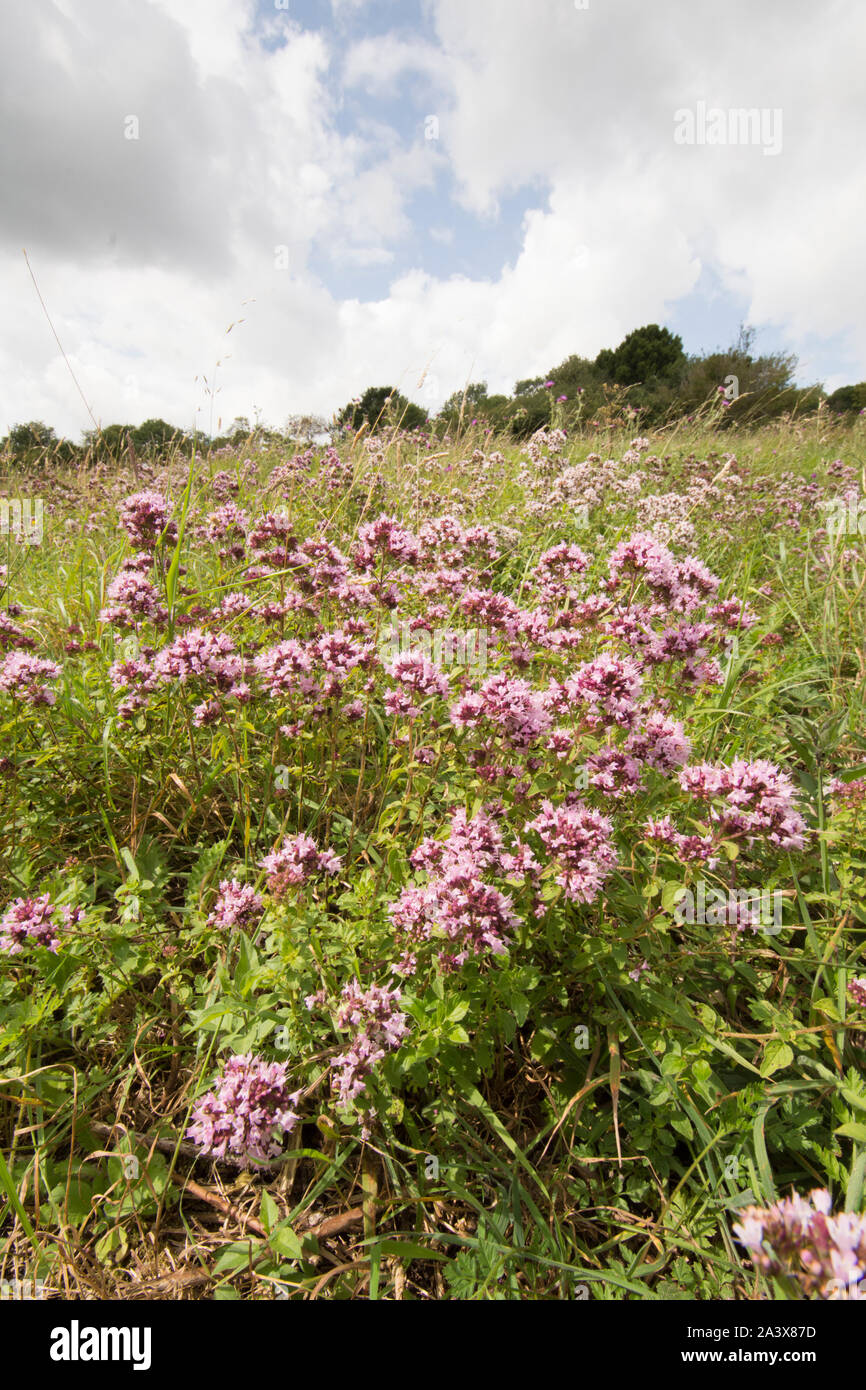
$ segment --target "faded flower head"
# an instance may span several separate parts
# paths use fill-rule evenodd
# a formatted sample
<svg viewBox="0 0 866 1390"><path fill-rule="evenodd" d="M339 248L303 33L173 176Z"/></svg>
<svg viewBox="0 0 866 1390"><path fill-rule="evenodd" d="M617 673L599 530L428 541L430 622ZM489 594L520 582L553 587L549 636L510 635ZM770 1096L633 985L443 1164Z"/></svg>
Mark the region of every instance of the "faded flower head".
<svg viewBox="0 0 866 1390"><path fill-rule="evenodd" d="M849 1213L833 1214L830 1193L817 1188L805 1199L795 1193L765 1209L750 1207L743 1209L742 1220L733 1227L737 1239L748 1248L753 1263L764 1275L793 1278L807 1297L863 1301L860 1283L866 1271L866 1216Z"/></svg>

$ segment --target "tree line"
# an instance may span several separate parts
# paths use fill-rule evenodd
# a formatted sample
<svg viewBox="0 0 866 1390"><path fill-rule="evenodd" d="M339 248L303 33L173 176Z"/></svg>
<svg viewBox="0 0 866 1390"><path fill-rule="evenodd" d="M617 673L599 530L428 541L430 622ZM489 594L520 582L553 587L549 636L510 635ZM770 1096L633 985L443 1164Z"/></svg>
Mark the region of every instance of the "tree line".
<svg viewBox="0 0 866 1390"><path fill-rule="evenodd" d="M653 427L669 419L698 414L710 415L721 428L816 408L823 401L832 412L849 417L866 412L866 382L843 386L828 395L820 384L802 388L794 384L797 356L785 353L753 354L754 330L744 326L731 348L704 355L686 355L680 337L655 323L633 330L615 349L603 349L593 360L574 354L542 375L517 381L510 395L488 393L487 382L474 382L453 393L433 416L392 386L373 386L335 413L331 421L311 414L291 416L282 430L272 430L239 416L225 433L215 437L180 429L160 419L150 419L137 426L115 424L86 432L80 445L57 437L53 429L39 421L16 425L0 443L0 455L24 461L51 454L59 463L91 458L163 458L170 452L213 451L252 439L309 444L322 435L339 436L397 428L447 434L468 426L481 426L522 438L554 424L571 430L629 423Z"/></svg>

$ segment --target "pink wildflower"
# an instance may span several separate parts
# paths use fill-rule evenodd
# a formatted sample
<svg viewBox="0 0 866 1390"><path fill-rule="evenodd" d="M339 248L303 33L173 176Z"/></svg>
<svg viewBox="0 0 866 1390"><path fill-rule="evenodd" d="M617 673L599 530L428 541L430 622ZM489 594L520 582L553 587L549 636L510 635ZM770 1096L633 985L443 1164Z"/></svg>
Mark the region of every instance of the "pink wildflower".
<svg viewBox="0 0 866 1390"><path fill-rule="evenodd" d="M409 1031L405 1015L395 1009L400 1001L400 991L373 985L363 992L356 978L342 989L342 1000L337 1015L337 1026L342 1029L350 1029L354 1032L349 1045L332 1063L334 1082L341 1106L347 1106L366 1089L367 1081L375 1065L384 1058L387 1052L397 1049Z"/></svg>
<svg viewBox="0 0 866 1390"><path fill-rule="evenodd" d="M861 1281L866 1273L866 1216L849 1213L833 1214L830 1193L817 1188L805 1199L796 1194L778 1201L768 1208L747 1207L742 1210L742 1220L733 1227L737 1239L746 1246L754 1266L766 1276L792 1278L806 1297L862 1301Z"/></svg>
<svg viewBox="0 0 866 1390"><path fill-rule="evenodd" d="M152 550L163 534L167 543L172 543L177 538L177 527L175 522L170 520L167 499L161 494L152 490L145 490L124 499L121 505L120 522L135 547L145 550Z"/></svg>
<svg viewBox="0 0 866 1390"><path fill-rule="evenodd" d="M199 1100L192 1113L193 1122L186 1135L206 1153L222 1159L229 1152L249 1160L256 1166L262 1166L281 1152L283 1134L291 1133L299 1118L295 1109L301 1092L289 1093L286 1075L287 1063L268 1062L250 1054L231 1056L226 1062L216 1087Z"/></svg>
<svg viewBox="0 0 866 1390"><path fill-rule="evenodd" d="M220 881L218 894L213 908L207 919L208 924L226 929L238 926L244 929L256 927L264 913L265 907L261 898L250 885L243 885L236 879Z"/></svg>
<svg viewBox="0 0 866 1390"><path fill-rule="evenodd" d="M612 823L609 818L583 804L574 796L570 802L556 807L548 800L543 801L541 814L526 826L526 830L537 833L552 860L560 869L555 881L564 888L566 897L571 901L592 902L598 895L606 879L618 863L618 853L612 841Z"/></svg>
<svg viewBox="0 0 866 1390"><path fill-rule="evenodd" d="M46 893L37 898L18 898L8 906L0 922L0 948L12 956L21 952L26 944L31 943L47 946L50 951L56 953L57 949L59 928L54 916L57 910L52 904L50 895ZM69 924L75 912L68 909L66 919Z"/></svg>
<svg viewBox="0 0 866 1390"><path fill-rule="evenodd" d="M303 884L313 877L322 874L335 875L342 866L342 860L329 849L320 852L311 836L300 834L285 838L280 848L272 851L259 863L266 870L268 890L276 897L283 895L288 887Z"/></svg>
<svg viewBox="0 0 866 1390"><path fill-rule="evenodd" d="M15 650L8 653L0 667L0 690L5 690L13 697L31 705L54 705L57 695L45 685L43 681L57 679L61 673L60 667L53 661L33 656L25 652Z"/></svg>

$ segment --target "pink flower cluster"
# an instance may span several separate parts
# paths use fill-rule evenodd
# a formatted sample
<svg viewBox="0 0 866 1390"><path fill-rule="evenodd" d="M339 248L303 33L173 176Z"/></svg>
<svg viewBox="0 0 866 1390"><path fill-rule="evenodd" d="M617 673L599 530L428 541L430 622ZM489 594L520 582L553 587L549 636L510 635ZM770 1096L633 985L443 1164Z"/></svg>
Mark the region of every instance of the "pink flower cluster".
<svg viewBox="0 0 866 1390"><path fill-rule="evenodd" d="M866 1010L866 977L858 977L850 981L847 987L850 994L855 1003Z"/></svg>
<svg viewBox="0 0 866 1390"><path fill-rule="evenodd" d="M866 1271L866 1216L849 1213L832 1214L832 1198L825 1189L811 1191L808 1201L795 1193L765 1209L750 1206L742 1212L742 1221L733 1226L737 1239L746 1246L755 1267L767 1276L793 1278L806 1296L828 1299L863 1300L866 1295L859 1285Z"/></svg>
<svg viewBox="0 0 866 1390"><path fill-rule="evenodd" d="M562 599L569 594L568 580L582 573L587 569L589 562L588 557L577 545L562 542L543 553L539 559L535 571L539 593L544 600Z"/></svg>
<svg viewBox="0 0 866 1390"><path fill-rule="evenodd" d="M46 946L52 952L56 954L61 926L69 927L77 923L83 915L82 908L56 907L52 904L50 895L46 893L36 898L18 898L8 906L0 922L0 949L11 955L19 954L30 943Z"/></svg>
<svg viewBox="0 0 866 1390"><path fill-rule="evenodd" d="M204 1153L223 1159L228 1152L247 1159L259 1167L280 1153L283 1135L291 1132L299 1118L295 1109L301 1092L289 1093L286 1074L287 1064L267 1061L249 1054L228 1057L215 1088L202 1097L192 1111L193 1123L187 1131L187 1137L200 1146Z"/></svg>
<svg viewBox="0 0 866 1390"><path fill-rule="evenodd" d="M158 679L164 681L175 680L183 684L189 680L196 679L215 684L221 689L228 690L244 676L244 663L235 651L233 641L224 633L207 633L197 628L193 628L159 651L154 660L153 667Z"/></svg>
<svg viewBox="0 0 866 1390"><path fill-rule="evenodd" d="M440 967L449 971L460 968L471 955L504 954L519 923L511 898L484 880L485 872L513 873L518 866L514 857L503 854L501 833L482 810L469 821L461 808L452 815L449 837L444 842L427 837L410 857L413 868L426 870L429 879L425 886L407 886L388 911L395 926L412 944L442 936L458 950L439 953ZM538 867L529 853L519 869L525 873Z"/></svg>
<svg viewBox="0 0 866 1390"><path fill-rule="evenodd" d="M311 836L300 834L285 838L280 848L272 851L259 863L266 872L268 889L274 897L281 897L292 886L303 884L313 877L322 874L335 875L342 866L342 860L329 849L320 852Z"/></svg>
<svg viewBox="0 0 866 1390"><path fill-rule="evenodd" d="M251 577L260 576L270 570L282 570L292 567L297 557L297 543L291 523L286 515L268 513L258 519L250 531L246 541L258 567L250 571Z"/></svg>
<svg viewBox="0 0 866 1390"><path fill-rule="evenodd" d="M477 554L483 561L490 563L499 557L499 546L493 532L488 528L481 526L465 528L458 519L450 515L441 515L424 523L418 533L419 556L426 565L456 566Z"/></svg>
<svg viewBox="0 0 866 1390"><path fill-rule="evenodd" d="M828 780L825 790L827 794L835 804L851 809L857 809L866 797L866 779L856 779L848 781L835 777Z"/></svg>
<svg viewBox="0 0 866 1390"><path fill-rule="evenodd" d="M556 882L562 886L568 901L590 903L597 897L606 879L618 863L619 856L612 838L613 826L609 818L582 803L573 792L562 805L556 807L548 800L542 801L542 813L526 826L526 831L537 833L548 854L560 871L556 876Z"/></svg>
<svg viewBox="0 0 866 1390"><path fill-rule="evenodd" d="M420 712L419 701L432 696L446 696L449 692L448 677L422 653L410 651L395 658L386 668L386 672L398 685L397 689L386 693L383 700L384 708L393 716L410 716Z"/></svg>
<svg viewBox="0 0 866 1390"><path fill-rule="evenodd" d="M651 711L643 722L643 728L630 733L624 748L633 757L662 773L669 773L686 763L691 751L691 741L685 733L682 722L667 716L659 711Z"/></svg>
<svg viewBox="0 0 866 1390"><path fill-rule="evenodd" d="M306 696L317 689L316 681L311 678L312 660L300 642L294 639L289 639L259 653L253 664L265 687L275 696L298 692Z"/></svg>
<svg viewBox="0 0 866 1390"><path fill-rule="evenodd" d="M220 881L218 894L212 910L207 919L207 924L225 929L236 927L247 929L255 927L260 921L265 909L264 902L251 885L243 885L236 879Z"/></svg>
<svg viewBox="0 0 866 1390"><path fill-rule="evenodd" d="M720 582L698 558L690 556L678 563L671 551L650 533L637 532L616 547L609 559L610 588L615 589L627 581L632 585L641 577L654 595L674 611L684 614L690 613L718 589Z"/></svg>
<svg viewBox="0 0 866 1390"><path fill-rule="evenodd" d="M589 713L583 718L590 729L613 725L631 729L637 724L642 686L639 664L630 657L621 658L605 652L598 657L582 665L563 685L552 683L546 696L548 707L565 714L575 704L587 706Z"/></svg>
<svg viewBox="0 0 866 1390"><path fill-rule="evenodd" d="M175 542L177 535L177 527L175 522L169 519L168 503L163 495L153 490L146 490L125 498L121 505L120 522L135 547L144 550L153 550L163 533L167 543Z"/></svg>
<svg viewBox="0 0 866 1390"><path fill-rule="evenodd" d="M0 613L0 649L7 651L13 648L26 649L32 649L35 645L34 640L25 634L19 626L11 620L7 609L7 613Z"/></svg>
<svg viewBox="0 0 866 1390"><path fill-rule="evenodd" d="M238 562L244 558L246 543L246 536L249 526L249 518L246 512L239 508L235 502L227 501L208 516L204 526L204 535L209 542L224 542L217 550L219 558L224 561Z"/></svg>
<svg viewBox="0 0 866 1390"><path fill-rule="evenodd" d="M352 634L344 628L324 633L310 645L311 658L321 666L322 694L329 698L339 697L352 671L370 665L373 659L373 650L369 644L355 640Z"/></svg>
<svg viewBox="0 0 866 1390"><path fill-rule="evenodd" d="M603 748L586 758L586 767L588 784L605 794L617 798L638 793L643 787L641 767L640 763L626 752L612 748Z"/></svg>
<svg viewBox="0 0 866 1390"><path fill-rule="evenodd" d="M382 515L375 521L363 525L358 532L358 543L351 558L357 570L368 573L377 570L388 558L403 564L415 565L419 556L418 539L395 518Z"/></svg>
<svg viewBox="0 0 866 1390"><path fill-rule="evenodd" d="M713 835L684 834L679 831L670 816L648 821L644 827L644 836L648 841L671 845L678 859L683 863L696 862L706 863L708 868L715 868L718 863L717 844Z"/></svg>
<svg viewBox="0 0 866 1390"><path fill-rule="evenodd" d="M351 1029L353 1033L349 1046L332 1061L333 1084L342 1106L347 1106L365 1090L367 1081L374 1067L388 1052L397 1049L409 1031L405 1015L397 1010L401 992L374 985L363 992L356 978L342 988L342 1001L337 1012L337 1026L341 1029Z"/></svg>
<svg viewBox="0 0 866 1390"><path fill-rule="evenodd" d="M152 669L156 684L177 681L183 685L191 682L219 692L244 703L251 698L251 690L246 681L247 665L227 634L204 632L198 628L193 628L159 651L153 661ZM217 700L209 699L196 706L193 721L199 726L212 723L220 716L221 708Z"/></svg>
<svg viewBox="0 0 866 1390"><path fill-rule="evenodd" d="M144 619L156 624L163 624L169 616L161 602L159 592L138 566L128 566L108 585L107 596L112 602L100 612L98 621L124 627L136 627Z"/></svg>
<svg viewBox="0 0 866 1390"><path fill-rule="evenodd" d="M550 727L551 719L545 707L543 694L533 689L527 681L502 674L497 674L488 678L477 691L466 694L450 709L451 722L458 728L477 728L484 720L490 723L513 748L527 749Z"/></svg>
<svg viewBox="0 0 866 1390"><path fill-rule="evenodd" d="M57 679L62 671L55 662L34 656L22 651L15 650L8 653L0 667L0 690L5 690L13 697L33 706L54 705L57 696L43 681Z"/></svg>
<svg viewBox="0 0 866 1390"><path fill-rule="evenodd" d="M679 775L680 787L698 800L710 804L710 814L721 838L744 837L751 843L760 837L777 848L799 850L804 848L807 826L795 803L795 790L789 776L767 761L735 759L731 765L718 767L703 763L683 768Z"/></svg>

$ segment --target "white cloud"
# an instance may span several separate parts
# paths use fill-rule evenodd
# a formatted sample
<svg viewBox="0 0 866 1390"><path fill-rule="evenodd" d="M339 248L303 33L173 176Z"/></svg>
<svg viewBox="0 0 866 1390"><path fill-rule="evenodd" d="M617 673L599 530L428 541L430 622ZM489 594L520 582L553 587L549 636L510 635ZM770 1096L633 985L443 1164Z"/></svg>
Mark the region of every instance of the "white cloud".
<svg viewBox="0 0 866 1390"><path fill-rule="evenodd" d="M252 0L88 0L50 0L42 7L19 7L7 21L0 122L16 134L1 147L0 291L8 325L0 346L0 433L16 421L39 417L72 434L89 422L33 292L19 248L26 245L57 328L88 398L103 421L154 415L208 427L211 401L200 383L222 353L213 423L260 408L275 424L301 407L328 412L371 383L394 382L411 395L426 366L442 398L471 377L507 391L516 377L542 371L573 351L591 356L641 322L662 321L706 267L749 301L752 322L777 324L795 346L817 335L845 340L860 377L866 377L866 286L860 250L866 207L859 146L866 106L859 68L866 21L858 0L838 0L820 10L807 0L729 0L723 11L706 2L607 0L582 12L563 0L504 6L500 0L431 0L436 42L392 36L354 45L341 65L335 31L303 32L288 13L267 17L267 33L287 41L273 50L259 45ZM519 253L481 278L400 270L379 302L337 301L311 272L392 265L408 235L420 229L461 264L463 232L454 233L445 199L431 222L428 195L447 172L463 209L491 219L507 194L530 188ZM758 148L682 147L673 141L674 111L701 101L717 106L782 108L783 152L767 159ZM406 76L413 105L399 131L377 114L379 99L403 90ZM415 116L432 91L442 130L432 148ZM423 189L428 227L413 228L410 199ZM139 140L124 140L123 120L132 113L140 118Z"/></svg>
<svg viewBox="0 0 866 1390"><path fill-rule="evenodd" d="M410 41L403 38L386 36L361 40L349 50L343 70L343 80L347 87L361 86L371 91L394 90L399 79L408 74L424 74L443 87L450 87L451 69L447 57L432 44L422 41Z"/></svg>

